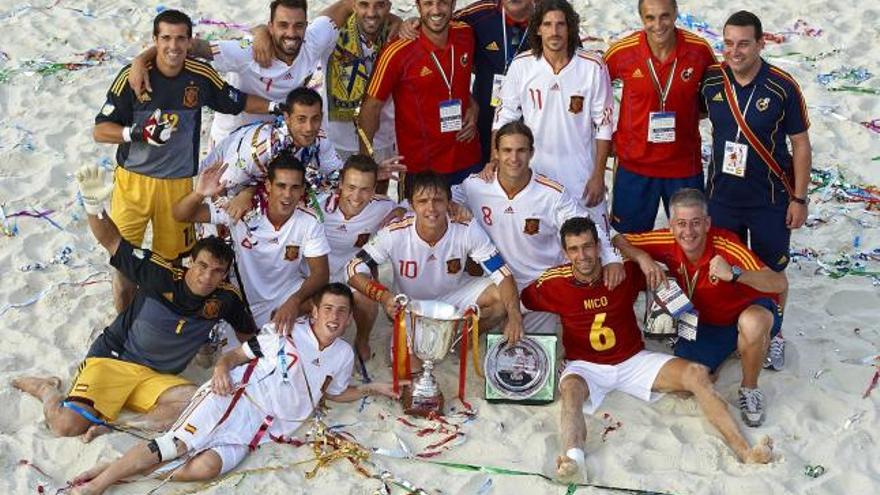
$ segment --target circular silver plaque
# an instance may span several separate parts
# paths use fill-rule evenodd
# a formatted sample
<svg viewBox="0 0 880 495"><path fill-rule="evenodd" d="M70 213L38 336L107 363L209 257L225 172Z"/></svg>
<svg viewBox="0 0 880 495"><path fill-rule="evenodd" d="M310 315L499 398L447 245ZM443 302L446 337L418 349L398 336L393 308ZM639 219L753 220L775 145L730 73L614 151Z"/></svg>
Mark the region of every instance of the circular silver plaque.
<svg viewBox="0 0 880 495"><path fill-rule="evenodd" d="M496 391L512 400L519 400L526 399L543 388L550 376L550 359L542 346L528 337L524 337L516 345L508 346L505 340L500 339L491 345L487 352L485 366L487 380Z"/></svg>

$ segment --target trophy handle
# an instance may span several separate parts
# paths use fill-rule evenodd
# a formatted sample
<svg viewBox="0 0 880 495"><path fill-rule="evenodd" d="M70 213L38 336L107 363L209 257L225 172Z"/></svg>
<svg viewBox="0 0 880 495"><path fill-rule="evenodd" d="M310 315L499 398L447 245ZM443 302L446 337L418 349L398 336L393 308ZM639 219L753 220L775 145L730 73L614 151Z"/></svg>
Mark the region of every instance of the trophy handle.
<svg viewBox="0 0 880 495"><path fill-rule="evenodd" d="M402 309L406 307L409 303L410 302L410 298L405 294L403 293L399 293L401 294L397 294L394 298L395 303L399 305Z"/></svg>

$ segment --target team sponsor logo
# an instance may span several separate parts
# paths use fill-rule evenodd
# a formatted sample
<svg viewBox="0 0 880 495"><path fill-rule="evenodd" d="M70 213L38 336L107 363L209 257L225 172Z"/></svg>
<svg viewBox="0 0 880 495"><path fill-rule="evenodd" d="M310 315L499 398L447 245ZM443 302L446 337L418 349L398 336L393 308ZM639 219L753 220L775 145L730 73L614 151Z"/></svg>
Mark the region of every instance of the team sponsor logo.
<svg viewBox="0 0 880 495"><path fill-rule="evenodd" d="M534 235L539 233L540 227L540 220L536 218L527 218L525 221L524 228L523 232L528 235Z"/></svg>
<svg viewBox="0 0 880 495"><path fill-rule="evenodd" d="M485 46L485 50L490 51L499 51L500 49L497 43L494 40Z"/></svg>
<svg viewBox="0 0 880 495"><path fill-rule="evenodd" d="M515 212L512 206L508 206L504 211L504 214L514 214Z"/></svg>
<svg viewBox="0 0 880 495"><path fill-rule="evenodd" d="M145 255L144 251L142 249L136 248L132 250L132 254L135 258L140 259L144 259Z"/></svg>
<svg viewBox="0 0 880 495"><path fill-rule="evenodd" d="M777 262L777 265L781 265L783 266L788 263L789 259L787 255L782 255Z"/></svg>
<svg viewBox="0 0 880 495"><path fill-rule="evenodd" d="M358 235L355 243L354 246L359 248L364 246L368 242L370 238L370 234L368 233L362 233Z"/></svg>
<svg viewBox="0 0 880 495"><path fill-rule="evenodd" d="M193 435L197 432L198 428L193 425L189 423L187 423L184 428L185 431Z"/></svg>
<svg viewBox="0 0 880 495"><path fill-rule="evenodd" d="M643 78L644 76L642 72L639 68L635 68L637 69L633 72L631 77L634 78Z"/></svg>
<svg viewBox="0 0 880 495"><path fill-rule="evenodd" d="M550 89L551 91L558 90L556 91L560 90L558 83L554 82L553 87L552 85Z"/></svg>
<svg viewBox="0 0 880 495"><path fill-rule="evenodd" d="M240 92L233 88L230 88L228 92L228 96L230 100L237 103L239 100Z"/></svg>
<svg viewBox="0 0 880 495"><path fill-rule="evenodd" d="M193 108L198 106L199 100L199 88L196 86L187 86L184 91L183 100L183 106L189 108Z"/></svg>
<svg viewBox="0 0 880 495"><path fill-rule="evenodd" d="M211 298L206 301L203 306L202 310L202 314L204 318L209 319L215 319L219 317L220 313L221 305L220 300L215 298Z"/></svg>
<svg viewBox="0 0 880 495"><path fill-rule="evenodd" d="M165 292L161 295L168 301L173 303L173 292Z"/></svg>
<svg viewBox="0 0 880 495"><path fill-rule="evenodd" d="M468 66L467 65L469 60L469 56L468 53L464 53L460 58L460 63L462 67Z"/></svg>
<svg viewBox="0 0 880 495"><path fill-rule="evenodd" d="M572 95L570 98L569 112L574 114L578 114L583 111L584 97L576 95Z"/></svg>
<svg viewBox="0 0 880 495"><path fill-rule="evenodd" d="M769 97L764 97L766 98L761 98L756 101L756 109L761 112L765 111L769 107L770 101Z"/></svg>
<svg viewBox="0 0 880 495"><path fill-rule="evenodd" d="M110 116L115 109L115 106L110 102L108 101L102 106L101 110L101 114L105 116Z"/></svg>
<svg viewBox="0 0 880 495"><path fill-rule="evenodd" d="M299 258L299 246L293 245L285 246L285 250L284 259L288 261L293 261Z"/></svg>
<svg viewBox="0 0 880 495"><path fill-rule="evenodd" d="M456 257L455 259L451 259L446 261L447 271L448 274L456 274L460 272L462 268L461 259Z"/></svg>
<svg viewBox="0 0 880 495"><path fill-rule="evenodd" d="M681 72L681 77L682 81L686 82L690 80L694 72L694 71L693 67L688 67Z"/></svg>
<svg viewBox="0 0 880 495"><path fill-rule="evenodd" d="M715 94L715 95L712 99L712 101L715 101L720 102L724 101L723 98L722 94L719 90L719 92Z"/></svg>
<svg viewBox="0 0 880 495"><path fill-rule="evenodd" d="M423 66L420 72L420 76L423 77L425 77L431 75L433 72L428 67L424 66Z"/></svg>

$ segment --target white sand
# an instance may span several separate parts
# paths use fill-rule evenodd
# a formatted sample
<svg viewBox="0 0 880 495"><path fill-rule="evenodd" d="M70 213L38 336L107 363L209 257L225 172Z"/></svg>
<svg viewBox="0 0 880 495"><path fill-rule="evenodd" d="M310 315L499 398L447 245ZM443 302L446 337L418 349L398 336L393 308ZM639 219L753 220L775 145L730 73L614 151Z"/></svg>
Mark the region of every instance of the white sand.
<svg viewBox="0 0 880 495"><path fill-rule="evenodd" d="M95 279L107 280L106 257L89 233L80 208L72 203L77 191L71 175L81 164L112 160L114 148L92 142L91 126L107 89L123 62L148 41L155 3L61 0L52 8L28 8L28 4L6 0L0 4L0 70L20 69L27 59L82 60L77 54L96 47L106 47L115 58L97 67L45 76L18 71L0 85L0 199L8 215L30 207L57 210L51 217L63 231L40 219L17 218L18 236L0 236L0 263L4 275L0 295L0 347L0 401L6 403L0 421L0 493L34 493L42 483L48 494L96 461L115 457L134 443L126 434L111 434L86 446L76 439L54 439L41 420L41 405L5 384L20 374L57 374L68 383L92 336L113 318L110 285L60 286L102 271ZM815 272L816 262L806 261L790 269L791 292L784 330L789 342L785 371L763 374L760 381L769 401L765 426L745 431L751 442L768 433L778 446L773 464L757 467L740 465L691 400L668 396L650 407L620 393L609 396L595 418L589 417L588 464L592 482L680 493L719 494L810 493L875 494L880 486L877 425L880 391L861 399L874 368L840 361L879 354L878 290L867 277L830 278ZM797 56L770 58L800 81L811 109L815 167L839 165L851 182L880 183L880 136L857 124L880 116L880 97L828 91L816 82L816 75L848 64L880 73L876 51L880 10L873 2L851 3L801 0L723 2L682 1L681 10L709 23L716 32L735 6L758 11L768 32L783 32L801 18L824 31L818 38L793 35L783 45L768 45L766 55L797 51L810 56L834 49L841 50L812 64ZM476 398L482 384L472 376L467 385L479 418L464 427L467 440L438 459L551 473L559 449L558 404L542 407L494 406ZM481 493L565 493L565 487L534 478L475 473L374 456L373 460L432 492L474 494L491 478L492 489ZM380 485L357 474L347 462L338 462L307 481L304 466L248 476L234 488L236 477L203 493L371 493ZM863 203L849 204L850 216L867 220L865 229L843 216L841 203L826 203L810 208L830 222L795 233L793 246L827 251L852 250L854 236L861 235L861 250L870 250L880 244L876 216L861 213ZM400 415L400 406L376 399L359 414L356 405L333 405L328 423L358 423L345 429L366 445L393 449L395 430L415 449L428 443L395 421L379 419ZM584 20L583 33L606 39L638 26L634 0L575 0ZM192 15L246 24L267 20L267 1L186 1L178 5ZM246 469L309 458L308 450L272 444L251 457L241 467ZM717 389L732 403L740 377L738 362L731 361L723 367ZM455 395L457 357L440 364L440 380L448 399ZM66 245L74 249L69 263L23 273L21 265L48 262ZM608 413L624 425L601 442L602 413ZM117 493L143 493L156 486L153 480L119 487ZM805 464L824 464L828 474L814 480L802 474ZM372 375L385 376L384 359L376 357L368 364ZM385 323L374 332L374 350L389 336ZM175 493L200 486L194 484L165 487L161 493ZM50 476L19 465L20 458L33 461ZM204 380L208 372L194 368L187 376ZM7 307L39 297L37 303L21 308ZM33 0L37 6L49 7L55 0ZM876 77L861 85L880 88ZM605 493L584 488L578 493ZM87 10L92 18L70 9Z"/></svg>

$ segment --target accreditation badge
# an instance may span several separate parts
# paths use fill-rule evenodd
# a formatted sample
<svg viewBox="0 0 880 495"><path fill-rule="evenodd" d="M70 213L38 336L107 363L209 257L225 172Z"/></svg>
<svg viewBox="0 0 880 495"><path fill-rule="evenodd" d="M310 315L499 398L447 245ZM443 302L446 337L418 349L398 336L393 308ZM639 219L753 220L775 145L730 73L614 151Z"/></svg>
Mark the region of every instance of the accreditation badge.
<svg viewBox="0 0 880 495"><path fill-rule="evenodd" d="M723 173L740 177L745 177L748 148L747 144L725 141L724 154L722 168Z"/></svg>
<svg viewBox="0 0 880 495"><path fill-rule="evenodd" d="M557 335L529 335L512 345L508 345L505 336L498 334L488 334L487 339L487 351L484 369L486 374L485 399L491 402L513 402L523 404L545 404L553 401L556 387L556 357Z"/></svg>
<svg viewBox="0 0 880 495"><path fill-rule="evenodd" d="M648 141L652 143L670 143L675 142L675 112L667 112L650 112L648 123Z"/></svg>
<svg viewBox="0 0 880 495"><path fill-rule="evenodd" d="M440 129L441 133L461 131L462 125L462 103L460 99L448 99L440 102L439 108L440 122Z"/></svg>
<svg viewBox="0 0 880 495"><path fill-rule="evenodd" d="M693 341L697 339L698 317L698 311L694 309L685 312L678 317L677 324L677 333L679 337L689 341Z"/></svg>
<svg viewBox="0 0 880 495"><path fill-rule="evenodd" d="M493 107L497 107L501 105L501 98L500 94L502 86L506 76L502 74L495 74L493 77L492 89L491 93L490 106Z"/></svg>

